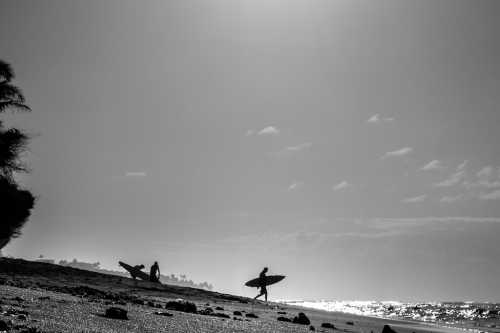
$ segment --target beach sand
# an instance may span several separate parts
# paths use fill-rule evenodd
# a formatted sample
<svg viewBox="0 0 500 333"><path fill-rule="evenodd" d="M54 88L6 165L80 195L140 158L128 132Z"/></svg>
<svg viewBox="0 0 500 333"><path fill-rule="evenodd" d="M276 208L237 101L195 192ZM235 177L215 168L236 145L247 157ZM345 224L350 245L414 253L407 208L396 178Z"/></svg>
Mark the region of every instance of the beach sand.
<svg viewBox="0 0 500 333"><path fill-rule="evenodd" d="M382 319L302 308L276 303L255 302L248 298L191 288L157 284L142 281L135 284L132 279L81 270L57 265L13 259L0 258L0 320L7 324L10 332L310 332L313 326L316 332L380 333L387 324L398 333L427 332L457 333L463 330L421 323ZM164 308L167 302L182 300L195 303L198 313L187 313ZM127 320L105 318L104 314L109 307L117 307L127 310ZM292 318L302 311L312 322L308 325L304 325L278 321L278 317ZM321 327L322 323L332 323L335 329ZM206 311L208 307L214 312Z"/></svg>

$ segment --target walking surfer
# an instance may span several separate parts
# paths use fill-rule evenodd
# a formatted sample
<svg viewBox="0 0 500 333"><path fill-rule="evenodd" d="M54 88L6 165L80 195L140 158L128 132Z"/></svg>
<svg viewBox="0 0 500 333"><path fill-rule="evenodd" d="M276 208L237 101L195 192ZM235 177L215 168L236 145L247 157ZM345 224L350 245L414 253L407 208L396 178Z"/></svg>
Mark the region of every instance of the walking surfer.
<svg viewBox="0 0 500 333"><path fill-rule="evenodd" d="M269 268L265 267L261 273L259 274L260 290L260 294L253 298L256 299L264 294L265 298L266 303L267 301L267 295L268 297L266 286L266 279L267 281L266 274Z"/></svg>

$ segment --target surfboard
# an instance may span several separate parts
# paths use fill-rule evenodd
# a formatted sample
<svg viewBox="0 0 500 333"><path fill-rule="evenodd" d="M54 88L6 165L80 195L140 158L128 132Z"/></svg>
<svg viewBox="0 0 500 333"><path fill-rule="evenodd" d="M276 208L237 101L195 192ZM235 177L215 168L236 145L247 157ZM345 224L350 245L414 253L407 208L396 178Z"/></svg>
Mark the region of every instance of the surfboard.
<svg viewBox="0 0 500 333"><path fill-rule="evenodd" d="M150 278L149 274L146 273L127 264L123 262L119 261L119 265L129 272L132 276L135 276L143 280L148 281L150 280Z"/></svg>
<svg viewBox="0 0 500 333"><path fill-rule="evenodd" d="M274 284L279 282L285 278L285 276L281 275L269 275L271 276L266 276L266 280L265 284L266 286ZM261 286L261 282L260 278L255 278L245 283L245 286L252 287L259 287Z"/></svg>

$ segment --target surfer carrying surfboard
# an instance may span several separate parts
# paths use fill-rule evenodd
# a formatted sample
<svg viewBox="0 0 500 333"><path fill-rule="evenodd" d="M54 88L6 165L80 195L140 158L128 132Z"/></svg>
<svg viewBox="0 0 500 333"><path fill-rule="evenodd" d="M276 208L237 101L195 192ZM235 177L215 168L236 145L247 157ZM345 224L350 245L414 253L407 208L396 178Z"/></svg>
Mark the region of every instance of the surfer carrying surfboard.
<svg viewBox="0 0 500 333"><path fill-rule="evenodd" d="M265 298L266 303L267 301L267 297L268 295L266 286L267 282L267 279L266 274L268 270L268 269L266 266L261 273L259 275L259 280L260 294L253 298L256 299L264 294Z"/></svg>
<svg viewBox="0 0 500 333"><path fill-rule="evenodd" d="M145 268L145 266L141 264L142 265L138 265L134 266L134 270L135 269L140 271ZM131 275L134 280L135 281L137 277L133 272L130 272Z"/></svg>

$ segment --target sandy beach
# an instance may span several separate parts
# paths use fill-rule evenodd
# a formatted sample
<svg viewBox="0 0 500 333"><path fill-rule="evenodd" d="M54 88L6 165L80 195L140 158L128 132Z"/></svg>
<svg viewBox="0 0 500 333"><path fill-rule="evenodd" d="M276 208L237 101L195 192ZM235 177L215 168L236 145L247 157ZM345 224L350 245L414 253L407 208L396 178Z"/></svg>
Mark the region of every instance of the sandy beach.
<svg viewBox="0 0 500 333"><path fill-rule="evenodd" d="M460 332L463 330L419 323L366 317L348 314L307 309L275 303L255 302L248 298L198 289L165 285L141 281L136 283L131 279L119 277L50 264L3 258L0 262L0 320L8 332L304 332L308 331L329 332L337 331L349 333L381 333L385 325L389 325L397 333L425 332ZM196 304L196 311L192 313L166 308L169 302L188 303ZM112 319L105 316L106 310L112 307L117 307L125 310L128 319ZM293 320L301 311L310 319L310 324L299 324L277 320ZM321 327L325 323L331 324L334 328Z"/></svg>

